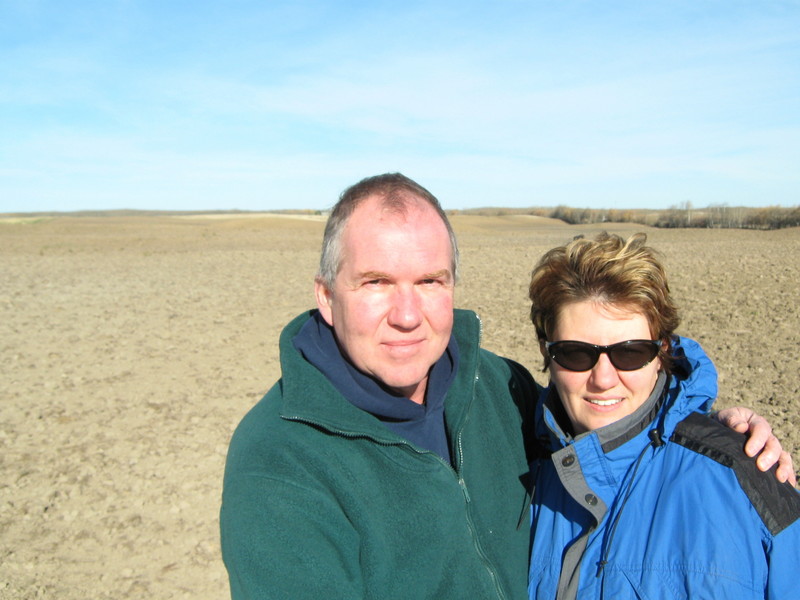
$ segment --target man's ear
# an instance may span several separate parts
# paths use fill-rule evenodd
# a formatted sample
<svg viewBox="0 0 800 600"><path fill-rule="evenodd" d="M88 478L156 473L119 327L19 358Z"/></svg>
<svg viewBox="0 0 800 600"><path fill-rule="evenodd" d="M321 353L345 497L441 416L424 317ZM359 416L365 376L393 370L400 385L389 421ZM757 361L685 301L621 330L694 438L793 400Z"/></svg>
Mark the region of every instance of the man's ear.
<svg viewBox="0 0 800 600"><path fill-rule="evenodd" d="M319 311L324 320L333 328L332 304L333 302L333 293L324 283L319 280L315 280L315 295Z"/></svg>

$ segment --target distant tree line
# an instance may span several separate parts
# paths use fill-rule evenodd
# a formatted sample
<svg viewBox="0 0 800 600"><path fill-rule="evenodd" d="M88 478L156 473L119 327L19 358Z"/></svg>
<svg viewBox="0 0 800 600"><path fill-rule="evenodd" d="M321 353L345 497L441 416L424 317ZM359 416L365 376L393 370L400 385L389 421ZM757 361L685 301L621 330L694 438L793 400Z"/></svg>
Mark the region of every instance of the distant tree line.
<svg viewBox="0 0 800 600"><path fill-rule="evenodd" d="M595 209L570 207L562 205L551 208L482 208L448 212L452 214L473 214L498 216L521 214L558 219L569 224L594 224L608 222L636 223L663 228L734 228L771 230L800 226L800 205L793 207L770 206L766 207L733 207L723 204L713 205L700 209L694 208L689 201L665 210L643 209Z"/></svg>
<svg viewBox="0 0 800 600"><path fill-rule="evenodd" d="M689 201L665 210L647 209L595 209L570 207L562 205L554 207L513 208L493 207L445 211L452 216L458 214L492 216L525 215L557 219L569 224L594 224L610 222L635 223L662 228L734 228L771 230L800 226L800 205L793 207L770 206L766 207L731 207L725 204L713 205L700 209L694 208ZM257 213L268 213L327 216L328 211L309 209L298 209L249 211L233 210L188 211L118 210L61 212L19 213L0 213L0 218L85 217L125 216L214 215L243 215Z"/></svg>
<svg viewBox="0 0 800 600"><path fill-rule="evenodd" d="M800 226L800 206L790 207L771 206L754 208L742 207L733 207L722 204L709 206L701 210L695 209L687 202L679 206L672 207L663 213L655 223L656 227L689 227L712 228L738 228L772 230Z"/></svg>

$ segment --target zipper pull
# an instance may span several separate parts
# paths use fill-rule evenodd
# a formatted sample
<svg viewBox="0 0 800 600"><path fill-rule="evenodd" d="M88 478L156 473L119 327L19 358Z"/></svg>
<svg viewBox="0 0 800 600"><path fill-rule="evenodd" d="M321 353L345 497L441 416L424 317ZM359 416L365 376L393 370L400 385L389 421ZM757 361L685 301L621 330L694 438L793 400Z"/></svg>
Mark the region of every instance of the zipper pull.
<svg viewBox="0 0 800 600"><path fill-rule="evenodd" d="M471 501L470 495L463 478L459 477L459 484L465 497L467 503L470 503Z"/></svg>

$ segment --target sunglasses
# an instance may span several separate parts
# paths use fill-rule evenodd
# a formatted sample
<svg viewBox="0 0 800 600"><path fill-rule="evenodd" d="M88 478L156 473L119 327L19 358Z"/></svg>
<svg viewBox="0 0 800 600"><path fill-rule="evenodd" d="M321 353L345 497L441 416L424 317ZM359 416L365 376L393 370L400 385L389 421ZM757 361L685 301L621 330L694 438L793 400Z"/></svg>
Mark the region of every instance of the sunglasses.
<svg viewBox="0 0 800 600"><path fill-rule="evenodd" d="M661 340L629 340L605 346L597 345L579 341L563 340L565 341L546 342L545 347L551 359L567 370L579 372L588 371L594 367L603 353L607 354L612 365L617 369L623 371L632 371L640 369L650 363L657 355L661 346Z"/></svg>

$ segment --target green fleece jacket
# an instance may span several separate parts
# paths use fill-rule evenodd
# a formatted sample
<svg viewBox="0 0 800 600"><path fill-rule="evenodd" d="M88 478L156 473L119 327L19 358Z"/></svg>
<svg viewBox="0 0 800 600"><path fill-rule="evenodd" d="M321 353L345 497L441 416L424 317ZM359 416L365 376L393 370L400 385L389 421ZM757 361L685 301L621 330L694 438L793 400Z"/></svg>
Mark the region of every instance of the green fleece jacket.
<svg viewBox="0 0 800 600"><path fill-rule="evenodd" d="M396 435L371 415L353 406L294 348L291 341L309 317L308 312L287 325L280 339L282 378L244 418L231 440L225 473L221 517L222 550L234 599L277 598L304 599L442 599L526 598L529 542L527 485L528 462L522 432L529 429L538 388L524 367L479 348L481 323L473 312L456 310L454 331L460 350L459 372L444 401L447 430L454 466Z"/></svg>

